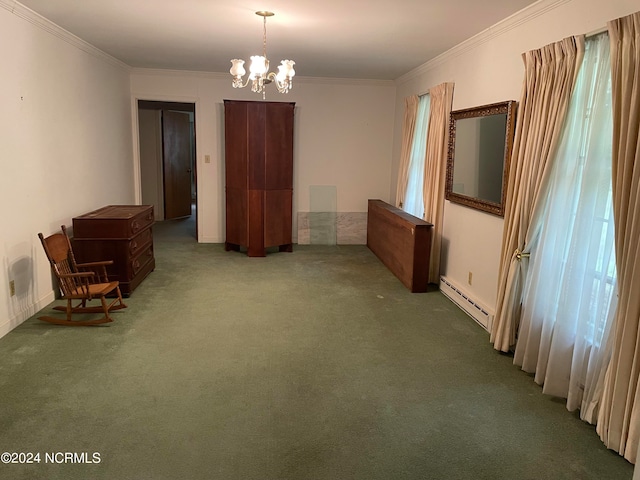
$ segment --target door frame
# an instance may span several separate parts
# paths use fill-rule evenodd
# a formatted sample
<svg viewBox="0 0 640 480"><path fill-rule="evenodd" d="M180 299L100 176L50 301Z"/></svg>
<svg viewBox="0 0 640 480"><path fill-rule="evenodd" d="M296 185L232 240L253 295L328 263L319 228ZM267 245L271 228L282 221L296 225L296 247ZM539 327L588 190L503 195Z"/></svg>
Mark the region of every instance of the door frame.
<svg viewBox="0 0 640 480"><path fill-rule="evenodd" d="M200 208L198 190L198 174L197 170L198 158L198 146L197 123L198 99L195 97L168 97L164 96L152 97L145 97L132 95L131 102L132 121L133 165L134 194L135 202L138 205L142 203L142 186L141 169L139 119L138 110L141 106L156 109L169 109L194 113L194 159L193 170L195 193L195 214L196 236L197 241L200 242L199 212Z"/></svg>

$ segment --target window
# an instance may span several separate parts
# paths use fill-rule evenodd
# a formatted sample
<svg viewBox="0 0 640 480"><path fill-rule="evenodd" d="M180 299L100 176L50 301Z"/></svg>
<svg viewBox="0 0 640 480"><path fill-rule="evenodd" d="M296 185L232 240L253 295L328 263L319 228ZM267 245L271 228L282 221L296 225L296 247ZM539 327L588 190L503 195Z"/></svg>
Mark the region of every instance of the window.
<svg viewBox="0 0 640 480"><path fill-rule="evenodd" d="M407 188L403 205L403 210L417 217L424 218L424 205L423 190L425 169L426 146L430 103L430 98L428 94L420 96L409 165L408 172L408 179Z"/></svg>

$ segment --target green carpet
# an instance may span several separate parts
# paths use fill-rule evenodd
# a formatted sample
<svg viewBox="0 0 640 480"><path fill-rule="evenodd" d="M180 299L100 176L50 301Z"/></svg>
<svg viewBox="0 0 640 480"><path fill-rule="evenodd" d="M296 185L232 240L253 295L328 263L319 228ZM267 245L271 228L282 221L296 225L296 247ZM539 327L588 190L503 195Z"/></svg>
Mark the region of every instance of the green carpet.
<svg viewBox="0 0 640 480"><path fill-rule="evenodd" d="M364 479L632 479L633 466L603 446L593 428L565 409L563 401L544 396L531 377L512 365L512 358L494 351L485 332L438 291L411 295L365 246L294 246L294 253L272 253L264 258L249 258L238 252L224 252L222 246L199 244L181 233L179 221L156 225L156 269L127 300L129 308L113 314L116 322L100 327L56 327L32 318L0 340L0 452L40 452L40 464L0 464L1 479L218 479L223 480ZM44 454L76 452L80 460L99 454L99 463L51 463Z"/></svg>

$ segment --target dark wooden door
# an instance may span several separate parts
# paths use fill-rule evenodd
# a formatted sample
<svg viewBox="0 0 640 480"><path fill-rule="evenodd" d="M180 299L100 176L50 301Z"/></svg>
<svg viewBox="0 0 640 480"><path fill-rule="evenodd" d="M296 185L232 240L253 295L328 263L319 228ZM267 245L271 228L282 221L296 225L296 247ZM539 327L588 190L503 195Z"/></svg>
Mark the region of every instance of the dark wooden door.
<svg viewBox="0 0 640 480"><path fill-rule="evenodd" d="M172 219L191 215L191 205L192 201L191 194L191 153L190 148L191 142L190 121L188 113L163 110L162 120L163 132L164 201L165 219Z"/></svg>

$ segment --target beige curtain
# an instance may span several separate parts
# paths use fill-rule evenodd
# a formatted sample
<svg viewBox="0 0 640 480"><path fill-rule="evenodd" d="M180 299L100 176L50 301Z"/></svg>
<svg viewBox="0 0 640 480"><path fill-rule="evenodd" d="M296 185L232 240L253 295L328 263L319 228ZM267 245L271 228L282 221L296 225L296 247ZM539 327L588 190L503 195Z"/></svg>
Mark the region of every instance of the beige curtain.
<svg viewBox="0 0 640 480"><path fill-rule="evenodd" d="M613 191L616 258L619 299L613 325L613 345L612 356L606 374L602 404L598 416L597 431L607 447L617 451L631 462L635 463L640 433L640 392L638 385L640 366L640 137L640 12L608 23L612 69L613 137Z"/></svg>
<svg viewBox="0 0 640 480"><path fill-rule="evenodd" d="M429 123L427 141L427 149L425 163L425 175L423 189L425 209L424 219L434 225L432 235L429 276L429 282L438 284L440 275L440 260L442 237L442 230L444 211L445 181L448 145L449 123L454 87L454 83L444 83L429 89L430 101Z"/></svg>
<svg viewBox="0 0 640 480"><path fill-rule="evenodd" d="M402 130L402 141L400 162L398 176L396 195L396 206L402 208L405 197L408 181L408 174L415 127L419 102L419 98L416 94L405 98L405 109Z"/></svg>
<svg viewBox="0 0 640 480"><path fill-rule="evenodd" d="M515 343L521 309L522 293L528 265L528 256L531 243L535 238L536 225L531 225L539 199L539 194L550 169L549 159L553 157L558 146L573 87L584 52L584 36L566 38L561 41L524 54L525 76L517 115L515 136L508 182L496 311L491 333L491 341L497 350L508 351Z"/></svg>

